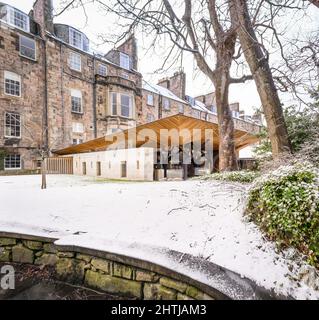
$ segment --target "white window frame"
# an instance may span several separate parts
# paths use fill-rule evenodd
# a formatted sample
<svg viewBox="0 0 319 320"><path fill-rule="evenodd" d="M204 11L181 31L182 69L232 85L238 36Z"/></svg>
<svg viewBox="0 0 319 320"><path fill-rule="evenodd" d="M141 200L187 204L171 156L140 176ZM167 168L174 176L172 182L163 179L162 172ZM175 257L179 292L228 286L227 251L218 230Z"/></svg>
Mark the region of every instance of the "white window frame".
<svg viewBox="0 0 319 320"><path fill-rule="evenodd" d="M120 52L120 67L121 67L127 70L130 70L130 56L128 54Z"/></svg>
<svg viewBox="0 0 319 320"><path fill-rule="evenodd" d="M75 71L81 72L82 70L82 59L81 55L75 52L70 52L69 55L69 65L70 69L71 69ZM79 61L75 61L75 58L79 59Z"/></svg>
<svg viewBox="0 0 319 320"><path fill-rule="evenodd" d="M21 127L22 129L21 122L21 115L19 113L11 112L5 112L4 121L4 134L5 138L13 138L20 139L21 137ZM19 118L20 119L13 119L18 122L19 126L19 135L8 135L7 132L7 123L6 118L7 120L7 115L15 117L13 116L15 116ZM16 124L12 124L12 125L16 127L18 127L18 125ZM11 123L10 125L8 126L11 126Z"/></svg>
<svg viewBox="0 0 319 320"><path fill-rule="evenodd" d="M110 114L114 116L120 116L124 118L130 119L134 117L134 106L135 108L134 101L134 96L129 94L118 92L110 92ZM122 96L126 96L129 97L129 116L123 115L122 108ZM116 114L114 114L114 102L113 98L116 97L115 102L116 100Z"/></svg>
<svg viewBox="0 0 319 320"><path fill-rule="evenodd" d="M108 70L107 66L104 64L99 64L98 67L98 75L106 77L104 76L107 76ZM103 70L103 72L100 71Z"/></svg>
<svg viewBox="0 0 319 320"><path fill-rule="evenodd" d="M154 104L154 95L150 93L148 94L147 95L147 104L148 106L152 106L153 108Z"/></svg>
<svg viewBox="0 0 319 320"><path fill-rule="evenodd" d="M185 108L183 104L181 102L179 105L179 113L184 114L185 110Z"/></svg>
<svg viewBox="0 0 319 320"><path fill-rule="evenodd" d="M71 90L71 112L74 113L79 114L83 114L83 105L82 92L80 90L72 89ZM73 110L73 106L72 102L73 98L80 99L80 103L81 105L80 107L80 111Z"/></svg>
<svg viewBox="0 0 319 320"><path fill-rule="evenodd" d="M21 97L22 87L21 76L13 72L9 71L4 71L4 94L7 95L15 97ZM6 80L14 81L15 82L19 82L19 95L13 94L6 92Z"/></svg>
<svg viewBox="0 0 319 320"><path fill-rule="evenodd" d="M83 50L84 46L84 39L83 34L79 31L73 28L69 27L69 44L74 47L79 49ZM74 38L73 34L76 34L80 36L80 42L79 46L73 43Z"/></svg>
<svg viewBox="0 0 319 320"><path fill-rule="evenodd" d="M2 20L6 22L8 24L18 29L22 30L26 32L30 32L30 20L29 16L25 13L15 8L8 5L4 6L4 8L5 11L1 13L5 13L4 17ZM20 26L15 23L15 19L14 14L17 13L24 17L25 19L26 20L22 23L26 25L23 27Z"/></svg>
<svg viewBox="0 0 319 320"><path fill-rule="evenodd" d="M19 35L19 52L20 56L24 57L31 60L36 61L37 54L37 50L36 41L33 39L28 37L22 36L24 35ZM32 57L30 57L22 53L21 50L22 47L24 47L28 49L29 50L33 50L34 52L34 58ZM34 43L34 50L33 48L27 47L21 43L23 41L20 40L25 39L26 39Z"/></svg>
<svg viewBox="0 0 319 320"><path fill-rule="evenodd" d="M4 170L21 170L22 168L22 164L21 166L22 162L21 155L19 154L8 154L10 155L6 155L4 158ZM16 157L18 156L19 158L20 166L18 167L7 167L6 164L6 160L7 162L6 158L9 157Z"/></svg>

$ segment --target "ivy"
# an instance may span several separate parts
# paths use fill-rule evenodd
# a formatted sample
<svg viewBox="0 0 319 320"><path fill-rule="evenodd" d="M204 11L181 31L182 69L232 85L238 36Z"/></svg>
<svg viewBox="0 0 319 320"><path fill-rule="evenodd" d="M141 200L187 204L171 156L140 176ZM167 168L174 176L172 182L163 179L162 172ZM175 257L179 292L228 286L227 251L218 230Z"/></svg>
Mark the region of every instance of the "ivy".
<svg viewBox="0 0 319 320"><path fill-rule="evenodd" d="M288 166L282 166L273 172L262 177L256 180L250 190L246 213L254 221L259 225L269 238L275 241L281 246L291 246L295 247L307 255L309 263L319 267L319 171L312 165L308 163L299 164Z"/></svg>

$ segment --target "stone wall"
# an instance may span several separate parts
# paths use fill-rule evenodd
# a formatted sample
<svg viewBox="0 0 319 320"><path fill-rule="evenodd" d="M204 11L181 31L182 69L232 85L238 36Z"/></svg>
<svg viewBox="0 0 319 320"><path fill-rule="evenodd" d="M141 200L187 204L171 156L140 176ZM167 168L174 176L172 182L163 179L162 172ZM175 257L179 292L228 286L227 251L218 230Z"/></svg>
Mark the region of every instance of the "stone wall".
<svg viewBox="0 0 319 320"><path fill-rule="evenodd" d="M97 289L109 293L145 300L210 300L214 298L195 285L193 281L184 276L177 274L172 271L155 272L144 267L151 264L136 260L131 264L132 259L110 254L105 258L101 257L103 252L91 250L83 252L81 249L73 250L65 250L65 248L54 244L54 239L29 236L1 234L0 239L0 262L32 264L37 265L54 267L55 275L58 280L81 285L87 287Z"/></svg>
<svg viewBox="0 0 319 320"><path fill-rule="evenodd" d="M34 165L32 159L39 158L38 147L42 140L42 132L44 109L45 104L44 95L44 84L43 63L44 65L43 50L44 46L42 40L38 37L21 31L20 34L33 38L36 42L37 48L35 61L20 56L19 51L19 35L10 27L0 23L0 29L1 33L0 40L1 45L0 50L0 148L4 148L7 154L18 153L22 156L22 168L32 169ZM19 114L22 122L21 129L21 138L8 138L4 136L5 112L10 112ZM4 88L4 75L5 71L13 72L21 77L21 97L6 95Z"/></svg>

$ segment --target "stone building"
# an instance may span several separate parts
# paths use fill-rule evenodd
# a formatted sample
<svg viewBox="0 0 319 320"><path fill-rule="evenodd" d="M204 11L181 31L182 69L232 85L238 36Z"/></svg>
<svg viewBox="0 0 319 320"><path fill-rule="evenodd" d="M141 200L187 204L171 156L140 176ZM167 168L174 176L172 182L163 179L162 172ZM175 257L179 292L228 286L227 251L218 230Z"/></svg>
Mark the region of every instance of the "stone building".
<svg viewBox="0 0 319 320"><path fill-rule="evenodd" d="M0 3L0 163L0 170L36 169L39 165L40 151L47 148L51 151L61 149L73 144L79 144L112 133L130 128L179 113L217 123L213 94L192 99L186 96L186 75L182 72L177 72L172 77L163 79L156 85L147 83L138 71L138 57L136 41L134 35L129 36L123 44L103 55L94 53L90 48L90 42L86 35L72 26L54 23L52 0L36 0L30 13L25 13L4 3ZM252 122L239 120L234 126L244 127L248 132L257 129Z"/></svg>

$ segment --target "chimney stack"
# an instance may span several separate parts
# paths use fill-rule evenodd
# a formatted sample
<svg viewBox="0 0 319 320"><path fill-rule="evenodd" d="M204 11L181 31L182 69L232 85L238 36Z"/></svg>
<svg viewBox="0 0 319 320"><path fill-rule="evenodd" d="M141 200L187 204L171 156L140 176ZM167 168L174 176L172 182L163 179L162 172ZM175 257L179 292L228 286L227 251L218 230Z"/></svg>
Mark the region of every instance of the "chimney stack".
<svg viewBox="0 0 319 320"><path fill-rule="evenodd" d="M40 25L41 29L41 35L44 36L46 31L50 32L50 33L54 34L53 13L53 7L52 0L36 0L36 1L33 6L33 17L34 21L38 23Z"/></svg>
<svg viewBox="0 0 319 320"><path fill-rule="evenodd" d="M157 84L161 86L168 89L174 93L175 95L184 100L186 95L186 74L182 71L178 72L176 72L172 77L168 78L161 79Z"/></svg>

